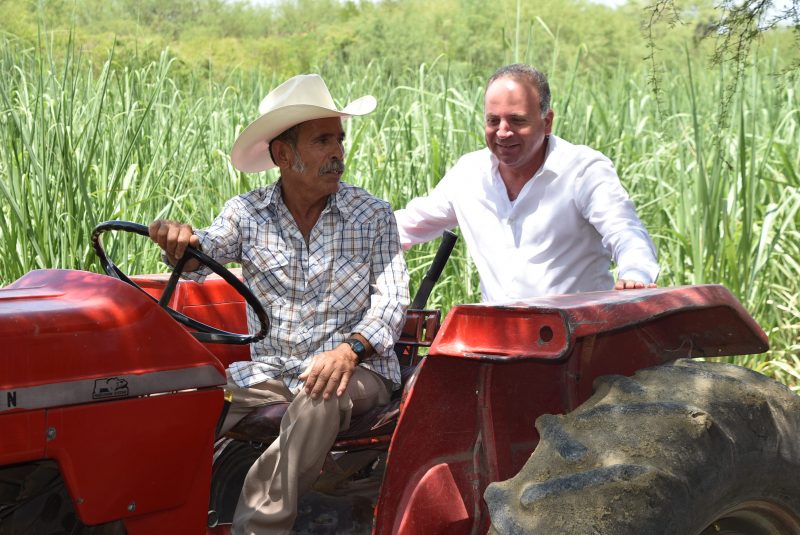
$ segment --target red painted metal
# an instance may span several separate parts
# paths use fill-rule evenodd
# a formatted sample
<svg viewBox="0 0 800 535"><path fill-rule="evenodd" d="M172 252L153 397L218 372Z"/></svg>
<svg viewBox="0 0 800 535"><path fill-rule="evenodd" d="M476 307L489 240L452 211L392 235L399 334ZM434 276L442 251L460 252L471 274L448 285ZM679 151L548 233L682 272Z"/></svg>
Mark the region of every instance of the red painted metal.
<svg viewBox="0 0 800 535"><path fill-rule="evenodd" d="M391 442L391 435L380 435L380 436L361 438L336 441L333 446L333 450L340 450L368 448L386 449L386 446Z"/></svg>
<svg viewBox="0 0 800 535"><path fill-rule="evenodd" d="M81 520L91 524L124 518L129 534L180 533L203 533L205 529L215 426L223 403L224 370L218 359L150 299L127 284L109 277L80 271L46 270L31 272L0 292L0 334L4 347L0 361L0 388L2 395L0 461L5 464L50 458L56 460ZM97 389L104 384L125 384L118 397L103 397L111 391ZM137 388L148 388L159 395L127 396ZM27 391L28 399L45 407L26 411L23 396ZM183 391L175 392L169 380L179 379ZM82 399L80 404L65 403L63 399ZM43 391L46 399L35 397Z"/></svg>
<svg viewBox="0 0 800 535"><path fill-rule="evenodd" d="M122 518L147 516L160 511L171 511L169 518L176 517L170 524L174 532L199 533L201 529L192 530L191 526L204 526L213 450L214 430L222 405L222 392L218 388L53 409L48 412L46 424L53 438L47 442L46 457L57 460L70 494L75 498L77 512L86 523L94 524ZM206 488L200 500L193 503L188 500L194 487Z"/></svg>
<svg viewBox="0 0 800 535"><path fill-rule="evenodd" d="M446 319L430 353L482 360L506 360L530 358L559 360L563 358L578 338L647 326L648 333L627 333L626 337L650 337L654 343L652 350L665 351L673 358L680 356L717 356L765 351L767 341L760 328L727 289L719 285L704 285L641 290L626 292L617 291L577 294L530 299L513 306L460 305L454 308ZM685 337L684 330L694 337L690 340ZM704 325L693 325L697 321Z"/></svg>
<svg viewBox="0 0 800 535"><path fill-rule="evenodd" d="M410 391L406 395L392 443L376 515L375 534L404 533L405 526L413 524L420 534L450 533L448 525L458 533L461 522L448 524L449 512L443 507L433 509L422 506L418 496L431 494L431 479L438 482L444 466L460 496L458 503L465 503L472 532L485 533L490 525L482 496L489 482L507 479L517 473L539 441L534 422L539 415L565 413L590 397L594 378L604 374L633 374L636 370L681 357L715 356L764 352L768 346L766 335L729 292L719 285L607 292L533 299L515 306L499 307L468 305L455 307L446 319Z"/></svg>
<svg viewBox="0 0 800 535"><path fill-rule="evenodd" d="M87 272L67 270L38 270L27 274L9 286L0 290L0 335L7 358L0 359L0 390L97 378L208 366L216 368L220 377L220 384L224 384L224 369L218 359L151 300L129 285L107 276Z"/></svg>
<svg viewBox="0 0 800 535"><path fill-rule="evenodd" d="M26 411L12 412L0 416L0 429L2 429L2 439L0 439L0 466L19 463L30 460L44 458L46 433L45 418L45 410L36 410L34 411Z"/></svg>
<svg viewBox="0 0 800 535"><path fill-rule="evenodd" d="M246 304L243 298L236 292L222 278L212 274L201 284L188 280L180 280L175 292L170 302L170 306L179 312L208 325L214 326L230 332L241 333L249 332L245 313ZM219 344L206 344L205 347L214 354L224 367L235 361L249 360L250 356L249 346L243 346ZM161 274L132 277L134 281L155 298L159 299L170 275ZM241 269L230 270L241 277Z"/></svg>
<svg viewBox="0 0 800 535"><path fill-rule="evenodd" d="M443 463L431 467L422 477L414 489L407 507L402 511L397 523L397 533L401 535L415 535L425 533L469 534L471 526L468 512L450 469L449 465Z"/></svg>
<svg viewBox="0 0 800 535"><path fill-rule="evenodd" d="M675 358L756 353L767 349L766 335L726 289L711 285L537 298L511 306L462 305L451 310L404 397L377 508L374 532L380 534L485 533L490 525L482 496L488 483L514 476L540 439L533 424L540 414L569 412L591 395L593 380L600 375L625 374ZM129 533L204 533L214 428L221 404L225 364L248 358L248 348L200 344L153 302L135 289L108 277L77 271L49 270L32 272L0 292L0 337L5 341L0 366L0 403L10 403L16 389L68 384L73 390L96 378L147 378L163 371L214 370L214 380L183 391L66 405L57 403L34 409L14 408L0 412L0 462L6 464L48 458L57 460L81 518L91 523L123 518ZM235 332L246 332L245 303L221 280L211 276L203 285L181 280L172 302L174 308L204 322ZM149 294L159 296L167 280L162 275L136 278ZM365 446L379 439L352 439L352 445ZM206 534L225 535L227 527L216 527Z"/></svg>

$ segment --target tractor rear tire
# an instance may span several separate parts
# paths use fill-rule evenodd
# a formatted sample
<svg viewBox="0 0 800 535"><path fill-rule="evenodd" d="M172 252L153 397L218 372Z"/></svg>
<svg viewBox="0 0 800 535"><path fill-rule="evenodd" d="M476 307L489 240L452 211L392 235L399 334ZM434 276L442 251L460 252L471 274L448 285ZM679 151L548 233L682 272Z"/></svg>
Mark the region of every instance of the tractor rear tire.
<svg viewBox="0 0 800 535"><path fill-rule="evenodd" d="M541 441L517 477L489 485L484 495L491 517L491 533L511 534L628 535L708 535L713 534L800 535L800 398L783 385L755 372L735 365L687 360L681 360L640 371L632 377L608 376L597 379L593 396L569 415L543 415L535 422Z"/></svg>

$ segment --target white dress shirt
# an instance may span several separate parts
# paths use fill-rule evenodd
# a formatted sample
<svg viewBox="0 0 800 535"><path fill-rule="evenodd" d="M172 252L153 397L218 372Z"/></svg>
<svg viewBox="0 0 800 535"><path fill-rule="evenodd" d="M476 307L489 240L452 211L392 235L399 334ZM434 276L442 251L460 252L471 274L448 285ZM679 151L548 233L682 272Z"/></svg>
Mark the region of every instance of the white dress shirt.
<svg viewBox="0 0 800 535"><path fill-rule="evenodd" d="M619 179L611 161L601 153L588 147L574 145L551 134L544 164L524 186L515 201L510 200L498 169L499 160L486 149L467 154L460 158L428 196L413 199L405 208L395 212L403 248L439 237L444 230L459 226L480 275L483 302L512 302L535 296L606 290L613 288L614 280L609 270L612 257L618 266L618 278L638 280L646 283L655 282L659 269L654 246Z"/></svg>

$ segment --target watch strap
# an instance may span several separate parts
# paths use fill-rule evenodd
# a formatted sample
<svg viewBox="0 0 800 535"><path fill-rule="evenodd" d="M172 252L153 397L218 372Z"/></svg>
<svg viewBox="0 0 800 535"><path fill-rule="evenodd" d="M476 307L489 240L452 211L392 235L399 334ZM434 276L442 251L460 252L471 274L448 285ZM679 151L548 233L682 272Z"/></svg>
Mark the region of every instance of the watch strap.
<svg viewBox="0 0 800 535"><path fill-rule="evenodd" d="M363 362L366 358L367 354L367 350L365 345L358 339L354 337L348 337L343 342L348 344L356 355L358 359L359 364Z"/></svg>

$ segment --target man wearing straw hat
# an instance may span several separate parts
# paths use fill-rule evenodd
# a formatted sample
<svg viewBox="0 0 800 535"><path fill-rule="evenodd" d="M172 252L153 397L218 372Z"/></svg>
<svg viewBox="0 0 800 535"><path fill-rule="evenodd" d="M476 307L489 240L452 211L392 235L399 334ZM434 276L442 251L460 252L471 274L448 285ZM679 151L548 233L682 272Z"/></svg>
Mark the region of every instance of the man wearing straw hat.
<svg viewBox="0 0 800 535"><path fill-rule="evenodd" d="M553 112L550 106L550 89L544 74L526 65L516 64L501 68L489 79L485 93L484 123L486 148L463 156L428 195L411 200L405 209L396 212L402 245L407 247L439 237L443 230L459 226L480 275L483 302L511 302L534 296L604 290L653 287L659 271L654 245L621 184L611 161L599 152L585 146L574 145L552 134ZM609 270L612 258L618 266L618 278L615 283Z"/></svg>
<svg viewBox="0 0 800 535"><path fill-rule="evenodd" d="M234 397L221 431L226 432L254 408L277 401L292 401L282 421L280 435L250 468L234 515L233 532L238 535L260 533L289 533L296 517L298 497L311 488L339 431L348 428L350 417L389 401L391 389L399 387L401 373L392 348L401 328L408 299L408 278L393 214L387 203L339 180L345 170L342 119L369 113L377 106L373 96L364 96L339 111L319 75L300 75L272 90L259 105L260 116L236 139L230 156L234 167L245 172L259 172L277 166L281 176L277 182L231 199L211 225L201 231L177 222L157 220L150 225L150 237L161 246L168 262L175 263L189 243L222 263L240 262L246 283L259 296L271 318L269 336L251 347L251 360L230 364L226 390ZM199 270L186 275L199 281L206 274ZM187 262L187 272L199 268ZM255 321L248 309L248 322Z"/></svg>

